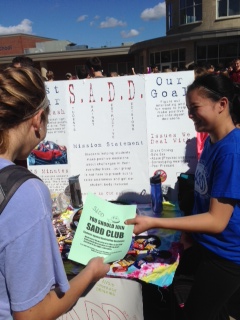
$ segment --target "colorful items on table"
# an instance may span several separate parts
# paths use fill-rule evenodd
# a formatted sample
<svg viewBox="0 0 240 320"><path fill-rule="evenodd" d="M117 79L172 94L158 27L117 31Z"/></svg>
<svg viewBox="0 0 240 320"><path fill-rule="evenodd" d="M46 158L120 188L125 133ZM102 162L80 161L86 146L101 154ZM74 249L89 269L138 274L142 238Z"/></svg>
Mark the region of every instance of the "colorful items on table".
<svg viewBox="0 0 240 320"><path fill-rule="evenodd" d="M53 221L53 226L58 243L60 252L62 257L63 261L66 261L68 259L68 255L70 250L73 238L75 233L76 227L80 217L81 213L82 210L78 210L77 212L70 206L69 206L66 211L56 216L54 216Z"/></svg>
<svg viewBox="0 0 240 320"><path fill-rule="evenodd" d="M139 236L133 239L133 241L127 254L123 259L112 264L108 275L133 279L138 279L148 283L151 283L162 287L169 286L172 282L174 274L179 262L179 257L180 253L183 248L179 242L173 242L169 250L162 250L159 248L160 244L160 239L155 236L148 235L150 236Z"/></svg>
<svg viewBox="0 0 240 320"><path fill-rule="evenodd" d="M152 229L147 236L140 235L133 238L129 250L124 259L112 263L108 276L113 277L119 277L132 279L136 279L162 287L168 287L172 282L175 271L178 265L182 246L179 242L180 233L173 230L157 229ZM79 273L85 267L68 259L68 255L76 228L81 215L82 210L75 211L70 205L66 211L54 216L53 223L57 239L65 268L66 274L71 277ZM177 205L167 202L163 202L163 208L162 217L169 217L181 216L182 214ZM151 215L148 211L149 206L151 210L151 204L138 207L139 213L143 215Z"/></svg>

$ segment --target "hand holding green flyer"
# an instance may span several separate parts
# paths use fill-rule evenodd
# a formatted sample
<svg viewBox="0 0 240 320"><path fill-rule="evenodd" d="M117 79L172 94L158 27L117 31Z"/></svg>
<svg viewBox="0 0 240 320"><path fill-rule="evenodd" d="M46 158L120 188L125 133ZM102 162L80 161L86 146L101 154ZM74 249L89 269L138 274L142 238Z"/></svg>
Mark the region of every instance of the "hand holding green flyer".
<svg viewBox="0 0 240 320"><path fill-rule="evenodd" d="M133 231L133 226L123 224L126 219L134 218L136 214L136 205L123 205L111 203L100 198L91 193L88 193L81 216L72 244L69 255L69 259L80 263L86 265L90 259L99 256L104 258L104 262L109 263L122 259L126 255L131 243Z"/></svg>

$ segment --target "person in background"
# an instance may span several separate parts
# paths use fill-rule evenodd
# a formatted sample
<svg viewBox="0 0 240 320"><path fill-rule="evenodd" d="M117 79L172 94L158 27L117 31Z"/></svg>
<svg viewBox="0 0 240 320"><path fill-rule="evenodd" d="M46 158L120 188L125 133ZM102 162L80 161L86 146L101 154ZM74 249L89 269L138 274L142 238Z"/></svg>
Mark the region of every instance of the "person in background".
<svg viewBox="0 0 240 320"><path fill-rule="evenodd" d="M131 69L132 75L136 75L135 68L133 66Z"/></svg>
<svg viewBox="0 0 240 320"><path fill-rule="evenodd" d="M205 68L208 74L209 73L214 73L215 71L215 67L210 63L206 63Z"/></svg>
<svg viewBox="0 0 240 320"><path fill-rule="evenodd" d="M50 71L50 70L46 72L46 75L47 81L54 81L54 75L53 71Z"/></svg>
<svg viewBox="0 0 240 320"><path fill-rule="evenodd" d="M159 69L157 65L155 64L151 66L151 73L159 73Z"/></svg>
<svg viewBox="0 0 240 320"><path fill-rule="evenodd" d="M77 73L78 79L86 79L90 77L88 73L88 70L86 66L85 65L81 65L77 70Z"/></svg>
<svg viewBox="0 0 240 320"><path fill-rule="evenodd" d="M30 57L24 56L18 56L14 58L13 59L11 65L11 66L16 68L23 67L34 67L34 63L32 59Z"/></svg>
<svg viewBox="0 0 240 320"><path fill-rule="evenodd" d="M226 74L226 70L227 71L225 67L225 64L221 63L218 63L215 68L215 72L216 74L220 74L220 73L224 74L228 76L228 74Z"/></svg>
<svg viewBox="0 0 240 320"><path fill-rule="evenodd" d="M234 82L236 83L240 83L240 58L237 58L235 61L233 67L234 65L234 69L230 75L230 79Z"/></svg>
<svg viewBox="0 0 240 320"><path fill-rule="evenodd" d="M88 68L89 72L88 72L91 78L99 78L104 77L102 68L101 61L98 57L90 57L92 58L88 58L86 62L86 67Z"/></svg>
<svg viewBox="0 0 240 320"><path fill-rule="evenodd" d="M103 263L103 258L93 258L81 272L68 282L62 261L52 224L52 203L50 193L46 185L39 179L32 178L23 183L15 193L1 214L0 219L0 240L0 319L31 320L41 319L48 320L56 319L71 308L91 283L98 281L109 271L109 265ZM20 68L9 68L0 71L0 168L11 165L15 159L26 159L32 149L46 137L49 109L49 102L47 98L44 81L38 69L27 67Z"/></svg>
<svg viewBox="0 0 240 320"><path fill-rule="evenodd" d="M239 88L233 84L229 78L223 75L208 74L197 77L187 90L186 101L189 117L193 120L196 132L206 132L210 135L207 138L195 172L195 201L192 215L176 218L155 218L143 216L138 216L134 219L126 220L126 224L134 224L134 233L139 234L146 230L154 228L172 229L184 231L192 234L192 245L182 253L173 283L175 288L177 276L182 275L186 277L191 275L193 279L189 294L183 308L186 320L228 320L230 315L229 303L236 292L240 292L240 190L239 186L240 176L240 130L236 128L231 115L233 105L239 110L240 106L239 99Z"/></svg>
<svg viewBox="0 0 240 320"><path fill-rule="evenodd" d="M65 76L67 80L73 80L73 77L71 73L66 73Z"/></svg>
<svg viewBox="0 0 240 320"><path fill-rule="evenodd" d="M118 77L119 76L118 73L113 71L114 72L110 72L110 77Z"/></svg>
<svg viewBox="0 0 240 320"><path fill-rule="evenodd" d="M194 72L195 78L199 76L201 76L207 73L207 71L205 67L198 66L200 67L196 67L194 70Z"/></svg>
<svg viewBox="0 0 240 320"><path fill-rule="evenodd" d="M171 68L164 68L163 71L164 72L168 73L173 71L172 70Z"/></svg>
<svg viewBox="0 0 240 320"><path fill-rule="evenodd" d="M194 62L190 64L189 64L186 69L189 70L194 70L200 66Z"/></svg>
<svg viewBox="0 0 240 320"><path fill-rule="evenodd" d="M229 77L231 78L231 76L234 71L235 61L233 61L235 60L231 61L228 65L226 69L228 72Z"/></svg>

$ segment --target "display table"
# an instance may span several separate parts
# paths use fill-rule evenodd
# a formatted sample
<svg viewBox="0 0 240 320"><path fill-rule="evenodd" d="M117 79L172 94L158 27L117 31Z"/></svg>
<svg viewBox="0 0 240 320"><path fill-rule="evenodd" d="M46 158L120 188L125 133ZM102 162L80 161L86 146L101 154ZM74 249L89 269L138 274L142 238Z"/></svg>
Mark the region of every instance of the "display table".
<svg viewBox="0 0 240 320"><path fill-rule="evenodd" d="M137 237L133 237L133 239L127 255L124 259L112 263L110 270L105 279L109 278L131 279L141 283L142 289L144 320L153 319L153 315L157 313L161 313L161 319L174 319L174 310L173 295L171 290L171 286L175 271L178 265L182 247L179 242L180 238L180 233L172 230L156 229L152 229L147 232ZM64 266L68 277L70 279L80 272L85 267L77 263L68 260L66 254L69 250L71 242L71 235L66 232L66 235L58 237L59 246L62 254ZM163 203L163 211L160 218L166 218L182 216L182 213L176 204ZM138 205L137 210L139 215L148 215L152 217L153 213L149 204ZM161 255L150 256L148 252L155 249ZM61 232L61 227L56 227L57 222L54 227ZM130 259L130 264L126 267L126 262ZM150 244L150 248L146 248L146 244ZM151 249L151 245L157 245ZM75 220L77 218L75 212ZM145 245L144 248L140 244ZM142 261L138 266L137 264ZM125 268L121 268L125 265Z"/></svg>
<svg viewBox="0 0 240 320"><path fill-rule="evenodd" d="M136 279L162 287L168 287L172 282L174 274L179 262L179 255L182 249L182 245L179 243L180 233L172 230L152 229L145 233L136 237L134 237L128 253L122 261L114 262L111 266L111 270L107 275L133 279ZM163 203L163 211L160 218L165 218L183 216L177 205L167 203ZM151 210L150 204L138 205L138 214L153 216L154 214Z"/></svg>
<svg viewBox="0 0 240 320"><path fill-rule="evenodd" d="M132 242L128 252L124 259L112 263L108 276L115 277L119 277L139 280L156 285L159 287L167 287L171 285L174 274L179 262L179 255L182 249L180 242L179 244L180 233L172 230L156 229L152 229L147 232L136 237L133 236ZM56 228L59 230L60 236L57 237L66 272L69 277L76 275L84 266L67 259L67 255L70 249L71 243L71 235L68 230L65 235L61 235L61 226ZM163 203L163 211L160 218L165 218L181 216L182 212L178 208L177 204ZM154 215L149 204L139 205L138 204L137 211L139 215L147 215L152 216ZM72 222L70 226L75 226Z"/></svg>

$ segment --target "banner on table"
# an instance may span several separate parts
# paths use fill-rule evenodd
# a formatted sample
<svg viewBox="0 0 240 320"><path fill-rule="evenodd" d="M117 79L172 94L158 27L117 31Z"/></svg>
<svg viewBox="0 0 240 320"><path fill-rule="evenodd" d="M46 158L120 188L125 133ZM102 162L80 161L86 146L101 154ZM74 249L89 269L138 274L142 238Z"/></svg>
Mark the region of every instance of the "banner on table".
<svg viewBox="0 0 240 320"><path fill-rule="evenodd" d="M69 319L74 320L95 320L99 319L104 320L143 320L143 309L141 285L137 282L130 280L109 278L105 278L98 281L88 293L85 297L80 298L72 310L58 318L58 320L65 320Z"/></svg>
<svg viewBox="0 0 240 320"><path fill-rule="evenodd" d="M187 86L193 81L194 75L192 71L129 76L113 78L91 79L67 81L58 81L46 83L51 112L49 119L47 138L32 153L29 158L29 169L42 178L53 192L62 192L68 184L68 177L78 174L84 199L89 191L107 200L116 200L124 194L140 194L144 189L148 194L150 190L149 178L157 171L161 172L163 186L169 190L170 201L177 197L174 191L178 173L193 170L197 161L196 152L195 131L192 122L188 117L185 99Z"/></svg>

